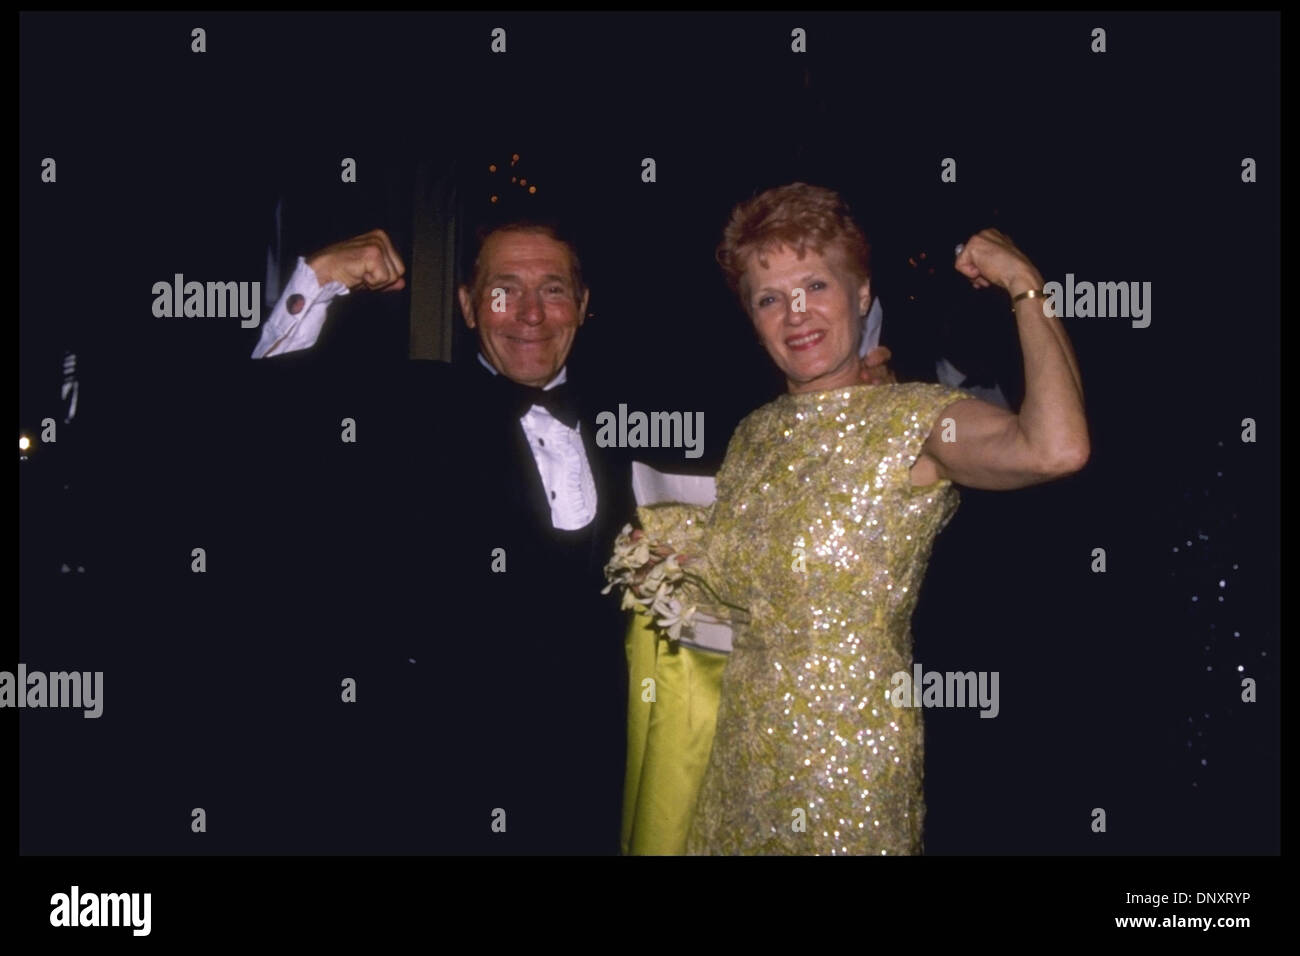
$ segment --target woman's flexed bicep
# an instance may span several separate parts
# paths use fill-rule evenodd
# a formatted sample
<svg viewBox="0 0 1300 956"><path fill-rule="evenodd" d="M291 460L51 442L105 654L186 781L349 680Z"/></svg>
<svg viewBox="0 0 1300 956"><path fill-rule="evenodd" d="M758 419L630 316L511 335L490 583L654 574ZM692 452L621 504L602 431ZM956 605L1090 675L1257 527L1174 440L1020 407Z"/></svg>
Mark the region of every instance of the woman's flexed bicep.
<svg viewBox="0 0 1300 956"><path fill-rule="evenodd" d="M989 490L1010 490L1044 482L1072 473L1082 467L1083 461L1066 445L1059 450L1031 441L1022 416L974 397L955 402L943 409L934 425L912 470L912 485L923 486L945 478L967 487Z"/></svg>

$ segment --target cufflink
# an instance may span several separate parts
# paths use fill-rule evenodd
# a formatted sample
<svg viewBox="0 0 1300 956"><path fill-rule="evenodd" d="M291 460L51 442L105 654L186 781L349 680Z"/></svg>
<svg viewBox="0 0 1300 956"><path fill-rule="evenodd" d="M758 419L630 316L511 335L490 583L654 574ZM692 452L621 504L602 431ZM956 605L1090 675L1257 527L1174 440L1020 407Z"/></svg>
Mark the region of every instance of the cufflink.
<svg viewBox="0 0 1300 956"><path fill-rule="evenodd" d="M305 297L300 294L293 294L288 299L286 303L288 314L295 315L301 312L305 303Z"/></svg>

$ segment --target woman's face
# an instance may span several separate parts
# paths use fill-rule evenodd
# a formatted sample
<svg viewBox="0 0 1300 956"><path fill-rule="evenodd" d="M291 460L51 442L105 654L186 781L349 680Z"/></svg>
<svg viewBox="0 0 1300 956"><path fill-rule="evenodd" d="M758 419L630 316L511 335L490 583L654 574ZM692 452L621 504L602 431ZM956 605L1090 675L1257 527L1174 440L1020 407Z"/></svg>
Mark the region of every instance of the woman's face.
<svg viewBox="0 0 1300 956"><path fill-rule="evenodd" d="M762 256L751 254L740 286L748 312L767 352L786 377L790 393L823 391L859 383L859 348L862 332L862 321L870 302L870 280L858 280L843 268L833 249L827 248L828 257L807 248L801 260L791 248L783 246Z"/></svg>

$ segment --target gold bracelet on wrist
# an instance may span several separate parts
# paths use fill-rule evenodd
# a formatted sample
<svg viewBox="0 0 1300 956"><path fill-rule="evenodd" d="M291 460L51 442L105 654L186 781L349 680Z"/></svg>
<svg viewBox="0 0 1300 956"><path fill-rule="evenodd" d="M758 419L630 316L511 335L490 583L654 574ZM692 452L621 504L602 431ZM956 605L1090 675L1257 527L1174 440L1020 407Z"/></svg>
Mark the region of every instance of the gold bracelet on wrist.
<svg viewBox="0 0 1300 956"><path fill-rule="evenodd" d="M1026 299L1046 299L1048 297L1044 290L1034 289L1029 289L1012 297L1012 311L1014 314L1016 304L1020 301Z"/></svg>

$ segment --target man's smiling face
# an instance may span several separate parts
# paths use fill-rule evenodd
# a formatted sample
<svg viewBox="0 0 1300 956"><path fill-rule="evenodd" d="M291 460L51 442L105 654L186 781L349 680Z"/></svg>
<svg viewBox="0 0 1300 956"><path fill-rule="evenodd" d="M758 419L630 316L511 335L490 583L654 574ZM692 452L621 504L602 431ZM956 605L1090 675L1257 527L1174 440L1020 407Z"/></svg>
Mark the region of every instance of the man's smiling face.
<svg viewBox="0 0 1300 956"><path fill-rule="evenodd" d="M552 381L567 361L577 330L583 324L589 294L576 289L572 257L567 245L543 232L507 230L490 234L480 251L477 288L460 287L459 300L468 326L476 330L483 355L496 370L517 383L541 387Z"/></svg>

